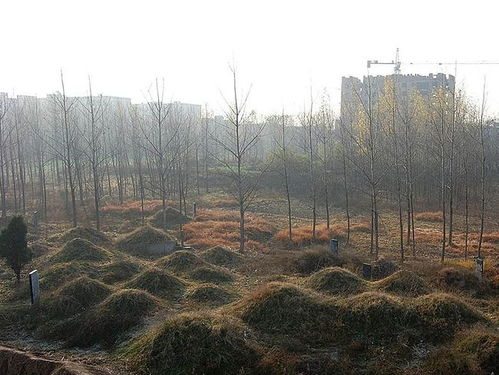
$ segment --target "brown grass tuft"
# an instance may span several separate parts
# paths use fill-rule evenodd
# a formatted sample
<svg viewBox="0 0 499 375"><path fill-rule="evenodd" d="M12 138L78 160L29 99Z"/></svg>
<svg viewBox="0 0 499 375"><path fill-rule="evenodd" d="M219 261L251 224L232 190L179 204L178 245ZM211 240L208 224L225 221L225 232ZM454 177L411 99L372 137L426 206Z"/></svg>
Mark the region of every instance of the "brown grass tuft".
<svg viewBox="0 0 499 375"><path fill-rule="evenodd" d="M434 212L421 212L414 214L414 218L418 220L433 222L441 222L443 221L442 216L442 212L438 211Z"/></svg>

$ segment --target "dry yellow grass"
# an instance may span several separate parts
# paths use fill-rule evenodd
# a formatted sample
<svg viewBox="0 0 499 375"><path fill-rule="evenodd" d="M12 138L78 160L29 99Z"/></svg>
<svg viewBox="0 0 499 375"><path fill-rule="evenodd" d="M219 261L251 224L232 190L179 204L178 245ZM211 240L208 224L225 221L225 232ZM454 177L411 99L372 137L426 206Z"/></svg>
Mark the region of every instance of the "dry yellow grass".
<svg viewBox="0 0 499 375"><path fill-rule="evenodd" d="M420 220L434 222L441 222L442 220L442 213L438 211L434 211L436 212L423 212L415 213L414 216L415 219Z"/></svg>
<svg viewBox="0 0 499 375"><path fill-rule="evenodd" d="M343 222L333 223L329 228L322 224L316 227L315 239L314 240L312 226L310 225L292 228L292 244L297 245L305 245L317 242L326 242L333 238L347 238L347 224ZM369 224L365 222L360 222L356 223L352 223L350 228L351 232L369 232L370 228ZM276 233L274 239L285 243L289 243L288 229L283 229Z"/></svg>
<svg viewBox="0 0 499 375"><path fill-rule="evenodd" d="M183 226L184 233L186 241L191 245L200 249L207 249L218 245L234 248L239 248L239 214L235 211L207 210L203 210L196 217L194 221ZM247 249L260 250L265 250L264 242L271 238L274 231L273 227L270 223L263 219L252 215L247 215L245 227L247 239L246 244Z"/></svg>
<svg viewBox="0 0 499 375"><path fill-rule="evenodd" d="M124 215L133 214L141 214L141 201L132 201L127 203L112 205L113 204L106 205L102 207L101 212L105 214L120 214ZM144 213L149 214L153 213L162 208L162 200L145 200L144 203ZM173 202L169 201L167 203L168 206L172 206Z"/></svg>

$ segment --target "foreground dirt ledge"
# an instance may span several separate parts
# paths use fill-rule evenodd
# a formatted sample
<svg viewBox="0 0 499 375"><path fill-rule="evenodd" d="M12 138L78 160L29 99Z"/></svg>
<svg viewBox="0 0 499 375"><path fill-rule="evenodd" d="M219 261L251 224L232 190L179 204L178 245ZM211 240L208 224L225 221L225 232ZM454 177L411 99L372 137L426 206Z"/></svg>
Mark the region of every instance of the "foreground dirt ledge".
<svg viewBox="0 0 499 375"><path fill-rule="evenodd" d="M7 347L0 345L0 374L5 375L90 375L100 375L103 373L94 370L90 370L83 366L75 363L64 361L57 361L43 358L32 355L30 353Z"/></svg>

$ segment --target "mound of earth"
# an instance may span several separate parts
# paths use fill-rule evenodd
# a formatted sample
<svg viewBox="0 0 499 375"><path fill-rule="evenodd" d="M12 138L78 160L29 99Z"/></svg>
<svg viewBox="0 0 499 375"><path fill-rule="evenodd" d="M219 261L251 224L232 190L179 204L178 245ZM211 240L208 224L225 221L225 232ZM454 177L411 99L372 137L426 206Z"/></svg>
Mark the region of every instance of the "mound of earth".
<svg viewBox="0 0 499 375"><path fill-rule="evenodd" d="M330 334L334 326L337 315L337 309L331 304L311 294L292 284L274 282L262 286L238 302L232 307L234 312L248 324L266 333L288 334L305 341L326 341L330 339Z"/></svg>
<svg viewBox="0 0 499 375"><path fill-rule="evenodd" d="M497 373L499 366L498 362L499 354L499 336L496 331L481 328L466 330L458 333L451 343L431 353L425 361L422 367L422 373L434 375L447 374L490 374Z"/></svg>
<svg viewBox="0 0 499 375"><path fill-rule="evenodd" d="M329 251L322 248L318 249L314 249L306 250L297 257L294 263L296 269L299 273L304 274L310 274L324 268L332 266L343 266L343 261L338 257L332 255L330 251Z"/></svg>
<svg viewBox="0 0 499 375"><path fill-rule="evenodd" d="M90 227L77 226L66 231L61 234L53 236L48 240L56 240L65 243L77 238L84 239L91 242L96 245L101 246L106 245L111 243L111 240L102 232Z"/></svg>
<svg viewBox="0 0 499 375"><path fill-rule="evenodd" d="M451 267L447 267L442 269L437 273L436 277L436 281L439 286L446 290L453 291L480 292L485 286L472 271L468 270Z"/></svg>
<svg viewBox="0 0 499 375"><path fill-rule="evenodd" d="M318 291L334 295L351 295L360 293L366 290L367 286L367 283L356 275L345 269L338 267L332 267L321 270L310 276L307 282L308 286Z"/></svg>
<svg viewBox="0 0 499 375"><path fill-rule="evenodd" d="M98 343L106 347L111 347L130 329L140 324L144 318L160 307L161 302L147 292L133 289L124 289L110 295L109 297L82 316L75 319L71 322L76 326L71 336L67 338L68 344L72 346L88 347Z"/></svg>
<svg viewBox="0 0 499 375"><path fill-rule="evenodd" d="M157 211L150 219L151 224L158 228L174 230L178 230L180 226L185 224L191 221L191 219L181 213L177 210L169 206L164 212L166 221L165 222L165 227L163 224L163 210Z"/></svg>
<svg viewBox="0 0 499 375"><path fill-rule="evenodd" d="M159 267L176 272L183 272L187 271L192 270L198 267L207 265L208 264L198 256L190 251L184 250L180 250L158 260L156 263Z"/></svg>
<svg viewBox="0 0 499 375"><path fill-rule="evenodd" d="M208 283L199 285L194 288L187 293L186 298L190 300L195 302L212 306L219 306L230 303L235 299L234 295L230 293L216 285Z"/></svg>
<svg viewBox="0 0 499 375"><path fill-rule="evenodd" d="M67 262L65 263L58 263L51 266L44 271L40 271L40 285L43 290L48 290L56 288L66 282L73 279L77 275L86 275L90 277L96 277L98 273L96 268L87 263L77 262Z"/></svg>
<svg viewBox="0 0 499 375"><path fill-rule="evenodd" d="M258 351L247 341L248 331L237 319L206 314L182 314L166 321L165 323L147 334L131 345L125 354L137 370L143 373L154 375L160 375L168 373L175 374L241 374L254 373L253 369L258 365L259 359Z"/></svg>
<svg viewBox="0 0 499 375"><path fill-rule="evenodd" d="M104 282L110 284L130 279L141 271L142 266L139 262L125 259L111 262L103 266L102 269L103 274L101 278Z"/></svg>
<svg viewBox="0 0 499 375"><path fill-rule="evenodd" d="M51 261L55 263L60 263L80 261L91 262L100 262L108 260L111 258L111 253L87 240L79 238L77 238L70 241L63 246L61 250L60 250L51 257Z"/></svg>
<svg viewBox="0 0 499 375"><path fill-rule="evenodd" d="M172 235L163 231L154 228L148 225L138 228L132 232L122 236L117 240L116 245L120 250L138 255L150 255L156 252L156 247L166 246L164 251L172 251L176 245L177 241Z"/></svg>
<svg viewBox="0 0 499 375"><path fill-rule="evenodd" d="M102 282L92 279L87 276L80 276L78 278L68 282L55 292L48 303L48 311L51 316L58 317L70 316L81 312L89 307L101 302L103 300L111 293L111 289Z"/></svg>
<svg viewBox="0 0 499 375"><path fill-rule="evenodd" d="M421 319L407 306L398 298L383 293L373 292L366 292L339 301L339 304L342 308L342 315L341 320L346 330L352 332L356 332L376 338L382 338L387 336L391 336L395 333L399 333L406 329L417 326L421 323Z"/></svg>
<svg viewBox="0 0 499 375"><path fill-rule="evenodd" d="M233 281L235 277L232 273L226 270L221 267L209 266L202 266L197 268L193 271L189 273L189 278L193 280L202 282L211 283L224 283Z"/></svg>
<svg viewBox="0 0 499 375"><path fill-rule="evenodd" d="M225 246L216 246L202 252L201 257L208 262L216 265L228 267L232 267L237 266L241 264L243 260L242 256L238 253Z"/></svg>
<svg viewBox="0 0 499 375"><path fill-rule="evenodd" d="M165 272L157 268L148 268L127 283L126 286L129 288L139 289L144 290L156 296L162 297L171 300L175 300L179 298L183 295L185 288L185 283L176 277Z"/></svg>
<svg viewBox="0 0 499 375"><path fill-rule="evenodd" d="M451 335L458 329L476 323L481 322L485 322L485 318L477 311L472 307L463 301L453 296L441 293L435 293L416 298L413 303L415 309L419 315L426 323L428 334L432 335L437 331L442 338Z"/></svg>
<svg viewBox="0 0 499 375"><path fill-rule="evenodd" d="M377 289L386 293L394 294L406 297L416 297L431 293L431 288L426 281L413 272L407 271L399 271L386 278L375 282L374 285Z"/></svg>

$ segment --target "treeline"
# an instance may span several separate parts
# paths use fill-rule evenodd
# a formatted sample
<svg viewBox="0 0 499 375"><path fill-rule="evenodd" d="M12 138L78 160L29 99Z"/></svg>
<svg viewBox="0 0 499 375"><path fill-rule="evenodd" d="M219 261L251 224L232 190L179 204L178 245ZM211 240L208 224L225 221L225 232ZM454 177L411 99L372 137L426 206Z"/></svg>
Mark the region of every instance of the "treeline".
<svg viewBox="0 0 499 375"><path fill-rule="evenodd" d="M248 96L237 87L237 74L232 69L233 87L226 99L224 118L213 116L206 108L166 102L164 81L157 80L147 93L146 104L133 104L127 99L94 95L89 80L87 97L67 96L64 79L61 73L61 91L41 99L19 96L14 99L0 93L0 209L2 217L16 213L28 215L37 210L42 218L66 217L75 226L83 219L91 218L97 228L102 227L100 209L103 203L123 203L128 200L160 199L165 210L168 200L176 199L180 210L187 214L187 196L221 188L236 199L240 214L240 251L244 250L245 235L244 222L245 214L259 189L280 191L287 198L288 228L291 239L293 224L292 196L310 201L314 236L319 217L319 208L325 212L324 219L328 228L334 220L331 214L333 206L344 207L349 227L352 207L368 210L371 217L371 253L377 258L379 246L379 216L382 208L396 209L399 215L401 258L416 251L414 215L418 208L428 208L442 212L442 261L447 247L452 244L457 209L465 215L465 234L468 239L470 215L479 215L481 224L478 248L480 253L487 203L492 197L499 159L494 145L498 129L485 119L485 104L475 105L460 91L439 89L426 97L415 93L400 95L396 80L388 80L380 96L375 98L363 93L349 103L347 115L335 116L327 94L308 100L307 108L300 114L278 114L263 118L246 109Z"/></svg>

